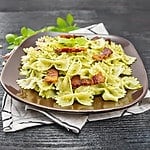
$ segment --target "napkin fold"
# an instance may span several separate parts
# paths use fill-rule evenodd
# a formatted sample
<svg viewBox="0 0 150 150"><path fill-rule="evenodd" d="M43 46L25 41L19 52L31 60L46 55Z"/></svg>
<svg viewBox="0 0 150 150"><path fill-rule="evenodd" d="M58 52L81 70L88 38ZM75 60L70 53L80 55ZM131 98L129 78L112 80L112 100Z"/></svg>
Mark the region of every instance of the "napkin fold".
<svg viewBox="0 0 150 150"><path fill-rule="evenodd" d="M51 124L56 123L62 126L68 130L70 130L75 133L79 133L83 126L89 121L94 121L101 120L129 115L137 114L142 113L150 109L150 91L148 91L145 97L141 102L134 105L126 109L119 110L110 112L100 113L82 114L70 114L59 112L37 108L37 107L29 105L26 104L16 100L9 95L5 92L3 98L2 103L1 116L2 114L3 131L6 132L12 132L20 130L31 127L47 124ZM72 33L83 33L104 34L108 34L108 32L105 27L103 23L98 23L100 24L96 24L83 28L81 28L75 31L70 32Z"/></svg>

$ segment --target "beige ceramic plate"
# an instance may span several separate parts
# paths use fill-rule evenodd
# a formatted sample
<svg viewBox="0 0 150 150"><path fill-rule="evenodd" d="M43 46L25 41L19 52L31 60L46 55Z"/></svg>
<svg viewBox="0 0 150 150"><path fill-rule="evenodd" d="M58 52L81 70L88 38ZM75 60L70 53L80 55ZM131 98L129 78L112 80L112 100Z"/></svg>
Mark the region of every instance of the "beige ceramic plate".
<svg viewBox="0 0 150 150"><path fill-rule="evenodd" d="M122 45L125 51L128 55L133 56L137 58L137 60L132 66L133 71L133 75L138 78L143 87L142 89L135 91L128 91L126 97L120 100L117 103L115 102L102 101L101 97L96 97L92 106L84 106L77 103L75 103L71 106L62 108L56 104L54 100L44 99L38 96L39 95L35 92L30 90L23 90L21 94L21 88L16 84L16 79L21 78L19 74L19 69L21 60L21 56L25 55L24 54L23 49L25 47L34 46L37 39L38 38L44 35L47 35L56 36L56 33L40 33L38 34L33 36L28 39L19 46L14 52L7 62L5 66L2 71L1 77L1 81L2 85L6 92L16 99L22 102L42 108L52 110L73 113L80 113L103 112L116 110L125 108L131 106L136 103L140 101L145 95L148 88L148 81L146 72L143 64L136 50L132 44L127 40L121 37L110 35L96 35L98 36L106 38L111 40ZM92 35L86 35L86 36L90 37L88 36L95 37Z"/></svg>

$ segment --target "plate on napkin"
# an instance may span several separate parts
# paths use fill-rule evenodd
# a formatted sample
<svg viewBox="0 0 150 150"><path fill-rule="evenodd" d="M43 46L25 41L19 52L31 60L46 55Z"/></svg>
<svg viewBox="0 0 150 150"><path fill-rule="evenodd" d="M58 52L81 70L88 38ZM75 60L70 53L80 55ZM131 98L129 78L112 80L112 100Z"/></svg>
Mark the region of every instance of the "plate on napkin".
<svg viewBox="0 0 150 150"><path fill-rule="evenodd" d="M55 36L60 33L47 33L43 32L45 33L40 33L33 36L29 38L25 41L16 49L8 60L4 67L2 71L1 78L1 82L3 87L6 91L9 94L16 99L22 102L42 108L52 110L73 113L82 113L101 112L112 111L129 107L140 101L145 95L147 91L148 87L148 81L146 72L143 64L141 59L136 50L132 44L132 43L125 39L124 38L112 35L96 35L106 39L110 39L110 40L115 42L121 44L126 54L137 58L136 62L132 65L133 75L134 77L138 78L138 79L142 85L142 89L134 91L129 91L125 97L117 102L107 101L103 101L100 96L95 98L95 99L92 106L85 106L75 102L73 105L65 107L61 107L57 104L56 104L55 100L50 100L39 97L37 93L33 91L29 90L21 90L16 81L18 79L22 77L19 75L19 71L21 60L21 56L25 55L23 48L26 48L31 46L35 46L35 41L39 38L45 35ZM94 36L88 34L84 34L84 36ZM23 95L27 95L26 97Z"/></svg>

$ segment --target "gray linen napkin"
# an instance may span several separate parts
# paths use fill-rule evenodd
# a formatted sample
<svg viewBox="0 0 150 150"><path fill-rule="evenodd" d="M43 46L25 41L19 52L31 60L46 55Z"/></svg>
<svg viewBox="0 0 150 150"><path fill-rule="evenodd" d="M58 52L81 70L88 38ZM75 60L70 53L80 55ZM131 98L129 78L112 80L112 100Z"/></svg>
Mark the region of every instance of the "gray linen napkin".
<svg viewBox="0 0 150 150"><path fill-rule="evenodd" d="M131 115L135 114L142 113L150 109L150 92L149 90L147 94L145 97L142 101L142 102L138 103L135 105L126 109L111 112L101 113L92 113L88 115L74 114L69 114L52 111L45 110L29 105L27 105L14 99L9 95L6 92L3 97L1 115L2 113L3 131L6 132L12 132L20 130L27 128L36 126L40 125L56 123L64 127L68 130L70 130L75 133L79 133L80 131L87 121L94 121L107 119L117 117L121 117L127 115ZM100 24L96 24L74 31L72 32L74 33L83 33L104 34L108 34L108 33L103 23L98 23Z"/></svg>

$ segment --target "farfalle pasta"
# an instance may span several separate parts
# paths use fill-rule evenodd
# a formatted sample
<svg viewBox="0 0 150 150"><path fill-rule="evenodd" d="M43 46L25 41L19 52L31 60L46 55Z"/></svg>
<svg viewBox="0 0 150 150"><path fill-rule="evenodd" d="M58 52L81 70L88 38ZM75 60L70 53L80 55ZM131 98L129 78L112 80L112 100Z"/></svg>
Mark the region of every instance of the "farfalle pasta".
<svg viewBox="0 0 150 150"><path fill-rule="evenodd" d="M90 106L94 100L94 96L99 95L105 100L109 100L117 102L127 94L127 90L133 90L138 89L142 87L137 78L133 77L132 72L131 65L136 61L136 57L129 56L125 53L121 45L113 42L109 40L105 40L104 38L96 38L90 39L86 37L82 36L70 35L61 35L54 37L44 36L38 39L35 47L24 48L25 55L21 57L21 65L20 74L24 77L16 81L22 89L32 89L36 91L42 97L48 99L50 98L55 99L58 104L62 106L67 106L71 105L76 101L81 104Z"/></svg>

